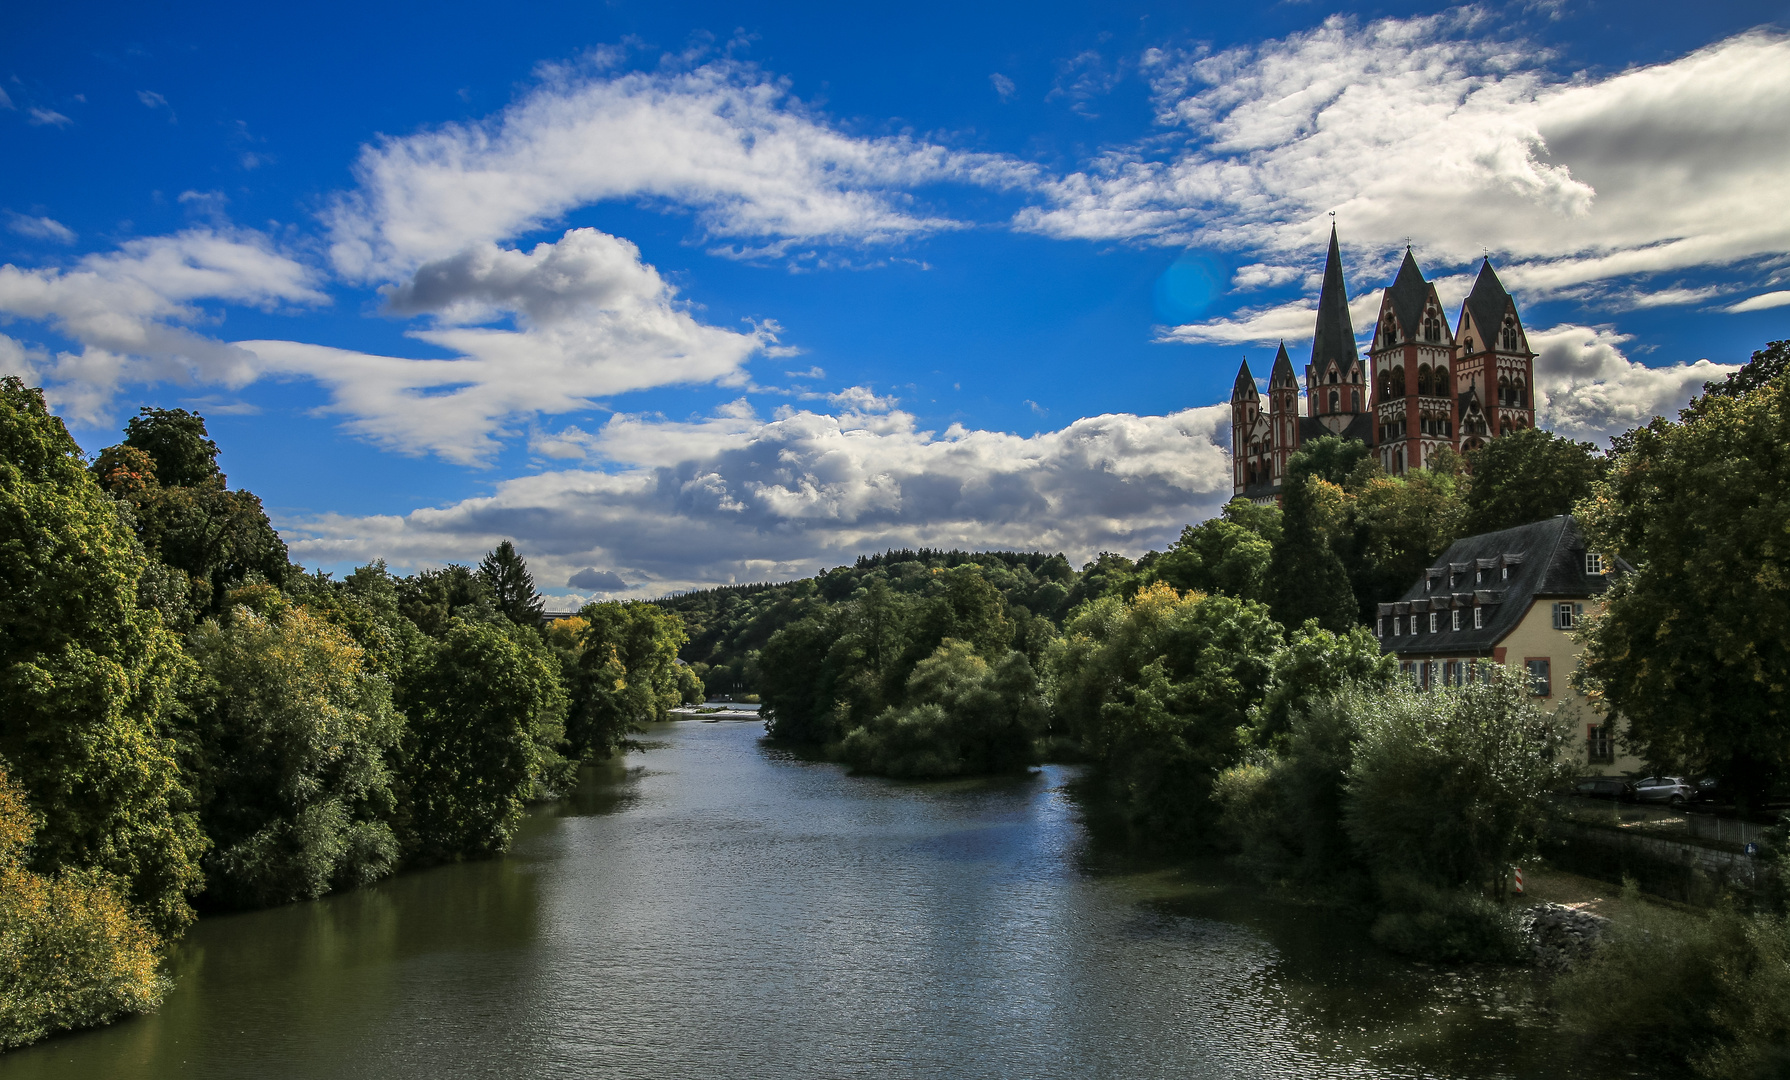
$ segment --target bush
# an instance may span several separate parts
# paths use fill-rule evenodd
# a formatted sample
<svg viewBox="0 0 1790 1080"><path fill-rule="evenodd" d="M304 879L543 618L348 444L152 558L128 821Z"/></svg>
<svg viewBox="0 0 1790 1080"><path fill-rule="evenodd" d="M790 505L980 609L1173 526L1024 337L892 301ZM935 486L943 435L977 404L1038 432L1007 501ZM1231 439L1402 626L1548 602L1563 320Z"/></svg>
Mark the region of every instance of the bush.
<svg viewBox="0 0 1790 1080"><path fill-rule="evenodd" d="M935 778L1022 770L1037 762L1036 742L1045 732L1046 714L1033 669L1023 653L1010 650L999 663L990 666L967 642L947 638L929 658L918 663L907 682L906 707L890 708L847 735L839 751L842 757L860 771L907 778Z"/></svg>
<svg viewBox="0 0 1790 1080"><path fill-rule="evenodd" d="M1375 922L1370 934L1377 943L1393 951L1430 960L1448 962L1491 961L1516 962L1526 955L1525 943L1518 926L1516 912L1474 892L1435 888L1408 877L1387 875L1378 882L1385 909Z"/></svg>
<svg viewBox="0 0 1790 1080"><path fill-rule="evenodd" d="M157 971L160 941L142 918L127 905L114 881L100 871L73 869L54 875L39 875L24 868L22 858L36 831L21 788L0 772L0 1049L25 1045L55 1031L107 1023L123 1015L155 1009L169 984Z"/></svg>
<svg viewBox="0 0 1790 1080"><path fill-rule="evenodd" d="M1347 774L1343 818L1354 845L1378 873L1408 875L1434 887L1484 889L1499 899L1506 894L1511 863L1531 854L1545 821L1539 797L1561 779L1564 766L1555 760L1567 737L1564 723L1534 706L1523 680L1499 667L1481 668L1481 678L1469 686L1420 692L1404 686L1358 699L1354 721L1359 732Z"/></svg>
<svg viewBox="0 0 1790 1080"><path fill-rule="evenodd" d="M1568 1024L1585 1033L1630 1044L1643 1053L1670 1058L1713 1080L1790 1076L1790 927L1780 915L1746 915L1724 906L1708 918L1669 911L1641 902L1631 882L1624 895L1624 916L1613 924L1606 941L1593 956L1557 981L1553 992ZM1619 988L1618 1004L1611 1005L1611 988Z"/></svg>

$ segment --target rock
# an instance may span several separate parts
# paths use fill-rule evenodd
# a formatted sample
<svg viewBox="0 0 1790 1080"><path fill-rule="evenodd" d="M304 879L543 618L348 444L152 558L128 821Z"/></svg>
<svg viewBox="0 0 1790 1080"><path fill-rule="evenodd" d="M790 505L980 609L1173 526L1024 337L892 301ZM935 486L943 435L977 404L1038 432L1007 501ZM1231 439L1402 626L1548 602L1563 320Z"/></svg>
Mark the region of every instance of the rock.
<svg viewBox="0 0 1790 1080"><path fill-rule="evenodd" d="M1589 912L1553 903L1541 903L1530 906L1520 917L1519 928L1530 946L1536 965L1550 971L1563 971L1590 954L1608 926L1609 920Z"/></svg>

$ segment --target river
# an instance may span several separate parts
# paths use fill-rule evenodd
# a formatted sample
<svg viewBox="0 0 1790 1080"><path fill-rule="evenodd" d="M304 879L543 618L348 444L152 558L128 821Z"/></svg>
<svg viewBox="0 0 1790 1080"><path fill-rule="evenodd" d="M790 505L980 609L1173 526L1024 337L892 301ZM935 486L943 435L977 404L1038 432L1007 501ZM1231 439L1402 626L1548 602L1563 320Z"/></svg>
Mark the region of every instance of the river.
<svg viewBox="0 0 1790 1080"><path fill-rule="evenodd" d="M508 858L404 874L372 888L284 908L201 920L173 953L176 986L159 1012L4 1055L5 1078L278 1078L609 1077L1610 1077L1635 1075L1635 1065L1561 1033L1533 1006L1540 984L1524 970L1418 966L1377 951L1352 921L1264 896L1219 864L1151 868L1103 851L1088 837L1060 766L1001 780L917 785L854 777L766 746L756 722L655 724L642 751L588 775L575 798L532 814Z"/></svg>

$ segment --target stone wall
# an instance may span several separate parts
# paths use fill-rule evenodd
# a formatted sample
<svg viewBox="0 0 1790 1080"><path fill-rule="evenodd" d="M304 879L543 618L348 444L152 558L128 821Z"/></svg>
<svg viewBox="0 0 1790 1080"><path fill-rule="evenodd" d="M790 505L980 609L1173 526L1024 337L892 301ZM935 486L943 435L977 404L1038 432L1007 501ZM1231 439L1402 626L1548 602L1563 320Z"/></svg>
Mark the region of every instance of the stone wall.
<svg viewBox="0 0 1790 1080"><path fill-rule="evenodd" d="M1552 823L1542 845L1543 856L1553 865L1567 871L1614 882L1632 876L1643 891L1672 900L1704 906L1715 904L1727 892L1749 897L1767 886L1772 868L1734 845L1664 839L1613 827L1558 821Z"/></svg>

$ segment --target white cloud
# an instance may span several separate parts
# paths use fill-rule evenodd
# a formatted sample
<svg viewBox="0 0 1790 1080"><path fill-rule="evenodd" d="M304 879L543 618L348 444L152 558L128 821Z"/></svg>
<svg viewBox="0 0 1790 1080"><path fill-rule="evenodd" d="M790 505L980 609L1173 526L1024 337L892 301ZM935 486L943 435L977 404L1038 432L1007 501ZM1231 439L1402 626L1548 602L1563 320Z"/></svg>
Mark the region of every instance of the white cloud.
<svg viewBox="0 0 1790 1080"><path fill-rule="evenodd" d="M238 342L266 371L311 377L331 388L333 412L346 416L350 429L405 452L431 452L462 463L480 463L497 449L497 440L517 418L588 410L596 398L657 386L742 379L745 360L776 340L774 323L739 332L705 325L676 302L675 292L628 241L591 229L577 229L527 252L480 244L419 268L409 280L385 291L388 308L398 314L432 316L434 328L409 331L409 336L451 352L451 359L402 359L299 342L263 340ZM468 325L513 317L514 328ZM568 449L558 443L537 451L553 456Z"/></svg>
<svg viewBox="0 0 1790 1080"><path fill-rule="evenodd" d="M120 385L165 380L214 382L241 387L257 375L251 354L186 328L209 318L196 301L224 300L267 308L283 304L325 304L310 270L274 248L262 235L244 230L195 229L168 236L130 240L112 252L85 256L69 268L22 269L11 264L0 265L0 315L46 322L82 349L62 352L39 367L49 398L67 414L81 421L100 421Z"/></svg>
<svg viewBox="0 0 1790 1080"><path fill-rule="evenodd" d="M1706 359L1653 368L1628 360L1620 348L1632 338L1605 327L1563 325L1529 333L1530 346L1538 352L1535 365L1537 425L1571 438L1599 441L1647 423L1656 416L1672 417L1709 382L1719 382L1739 366L1715 364Z"/></svg>
<svg viewBox="0 0 1790 1080"><path fill-rule="evenodd" d="M1300 300L1261 308L1246 308L1232 315L1199 323L1160 328L1156 341L1195 344L1267 344L1283 342L1309 342L1312 338L1317 313L1315 301ZM1378 289L1359 293L1349 301L1353 326L1373 328L1377 319L1381 293ZM1289 349L1297 368L1302 367L1303 361L1297 349ZM1437 282L1440 294L1442 282Z"/></svg>
<svg viewBox="0 0 1790 1080"><path fill-rule="evenodd" d="M1742 313L1790 305L1790 290L1780 290L1757 295L1727 307L1723 310L1732 313Z"/></svg>
<svg viewBox="0 0 1790 1080"><path fill-rule="evenodd" d="M59 222L46 216L29 216L7 211L7 229L13 233L36 239L41 239L63 244L72 244L77 238L77 234L71 229Z"/></svg>
<svg viewBox="0 0 1790 1080"><path fill-rule="evenodd" d="M37 107L30 107L28 111L27 123L34 126L52 126L60 128L68 126L73 123L71 118L54 110Z"/></svg>
<svg viewBox="0 0 1790 1080"><path fill-rule="evenodd" d="M514 538L542 581L563 580L585 567L612 567L633 582L636 596L692 585L798 576L887 546L958 546L1063 551L1079 562L1102 550L1138 550L1171 542L1183 524L1211 515L1230 495L1227 406L1211 406L1165 416L1102 415L1029 437L954 427L942 433L921 430L907 413L789 413L769 422L731 414L687 423L620 414L580 442L609 468L556 471L502 482L491 496L403 515L360 518L334 515L281 523L297 557L311 563L366 560L380 555L402 566L471 560L502 538Z"/></svg>
<svg viewBox="0 0 1790 1080"><path fill-rule="evenodd" d="M791 97L785 87L746 65L720 60L692 70L605 76L565 67L546 68L542 85L502 112L481 122L449 125L364 147L354 169L360 187L340 199L328 213L332 260L344 275L367 280L389 279L474 245L502 240L553 221L570 209L608 199L651 198L692 210L709 236L772 241L745 253L782 254L789 241L877 241L958 227L957 221L914 208L905 191L940 180L1010 185L1032 175L1032 167L990 155L959 153L905 136L863 138L847 135Z"/></svg>
<svg viewBox="0 0 1790 1080"><path fill-rule="evenodd" d="M1783 177L1790 174L1790 40L1774 30L1745 33L1672 61L1602 77L1553 75L1546 51L1488 34L1481 11L1469 7L1440 15L1359 25L1339 16L1306 33L1211 55L1150 58L1161 124L1189 132L1191 147L1165 159L1144 148L1108 153L1090 169L1051 183L1049 204L1022 212L1018 226L1061 237L1130 238L1254 252L1264 264L1299 269L1323 242L1333 210L1354 250L1395 251L1411 236L1430 264L1465 265L1488 247L1507 256L1500 264L1507 284L1536 296L1606 279L1737 263L1790 250L1790 202L1781 197Z"/></svg>
<svg viewBox="0 0 1790 1080"><path fill-rule="evenodd" d="M1004 103L1012 100L1017 95L1017 88L1015 82L1009 77L1000 73L994 73L989 76L990 83L1000 100Z"/></svg>

